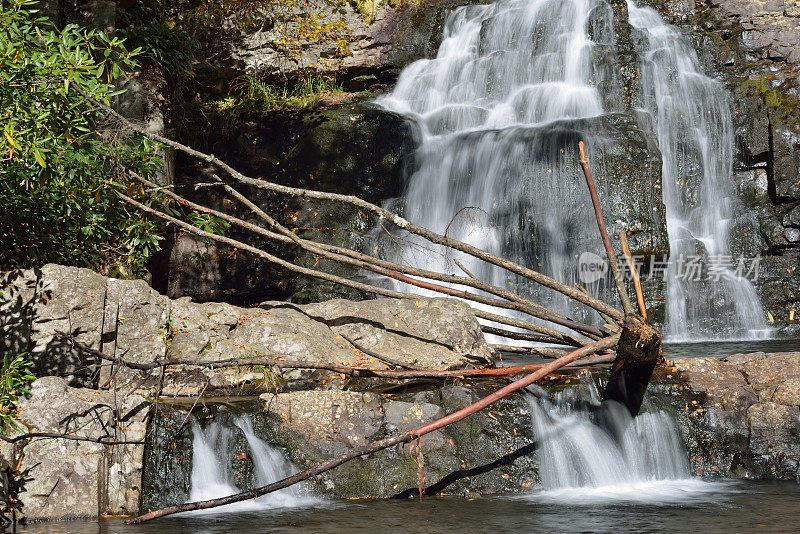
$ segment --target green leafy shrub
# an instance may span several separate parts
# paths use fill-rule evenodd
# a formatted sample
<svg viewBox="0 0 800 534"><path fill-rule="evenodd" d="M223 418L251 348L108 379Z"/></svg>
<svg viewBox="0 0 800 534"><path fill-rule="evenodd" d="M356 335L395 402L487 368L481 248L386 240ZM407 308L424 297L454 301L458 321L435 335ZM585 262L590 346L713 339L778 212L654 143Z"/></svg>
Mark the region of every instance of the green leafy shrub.
<svg viewBox="0 0 800 534"><path fill-rule="evenodd" d="M222 99L210 102L209 106L213 112L218 113L228 120L233 122L247 118L255 114L278 110L302 110L319 104L323 99L343 92L341 85L336 84L334 79L309 73L294 84L282 86L271 84L251 74L245 74L236 79L230 86L229 95Z"/></svg>
<svg viewBox="0 0 800 534"><path fill-rule="evenodd" d="M0 433L4 435L10 430L20 431L17 421L18 415L16 404L20 396L29 393L28 386L36 378L30 371L31 362L25 361L23 354L9 360L9 355L4 355L2 368L0 368Z"/></svg>
<svg viewBox="0 0 800 534"><path fill-rule="evenodd" d="M38 17L33 0L11 0L0 7L0 157L0 201L3 211L0 224L0 269L35 266L47 262L87 265L97 268L115 262L139 263L147 256L145 249L125 242L126 236L140 232L143 217L125 207L113 194L117 187L129 188L121 170L123 165L145 176L153 175L160 163L156 145L103 126L103 113L76 92L69 82L80 85L96 100L106 102L116 94L113 82L126 71L133 70L138 50L127 51L121 38L108 36L100 30L82 28L73 24L59 30L46 19Z"/></svg>

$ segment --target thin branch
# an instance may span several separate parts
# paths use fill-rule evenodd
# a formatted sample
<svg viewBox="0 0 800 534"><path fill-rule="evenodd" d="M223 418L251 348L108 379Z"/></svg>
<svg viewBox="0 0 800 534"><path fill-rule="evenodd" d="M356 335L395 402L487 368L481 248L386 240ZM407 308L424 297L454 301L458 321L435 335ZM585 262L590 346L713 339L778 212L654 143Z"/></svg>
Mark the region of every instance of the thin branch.
<svg viewBox="0 0 800 534"><path fill-rule="evenodd" d="M630 300L620 274L616 256L613 249L605 224L600 203L594 183L590 171L583 141L579 141L579 158L590 194L598 227L611 269L622 305L626 314L633 314L633 309ZM598 310L618 319L614 314L609 313L604 310Z"/></svg>
<svg viewBox="0 0 800 534"><path fill-rule="evenodd" d="M31 432L12 437L0 435L0 440L9 443L15 443L22 440L38 438L61 439L76 441L99 443L106 445L116 445L139 444L143 444L145 441L118 441L113 439L112 436L103 436L99 438L92 438L85 436L80 436L68 434L41 432Z"/></svg>
<svg viewBox="0 0 800 534"><path fill-rule="evenodd" d="M517 332L494 327L486 325L481 325L481 330L486 334L491 334L517 340L538 342L554 344L564 344L548 336L544 335L531 334L526 332Z"/></svg>
<svg viewBox="0 0 800 534"><path fill-rule="evenodd" d="M561 357L568 353L568 351L553 348L543 347L523 347L501 344L490 344L489 346L493 351L497 351L542 356L540 357L551 359L556 359Z"/></svg>
<svg viewBox="0 0 800 534"><path fill-rule="evenodd" d="M598 311L599 316L605 321L605 327L610 329L611 331L615 333L620 331L620 328L611 317L603 313ZM590 294L588 290L580 284L576 282L575 286L580 290L586 294Z"/></svg>
<svg viewBox="0 0 800 534"><path fill-rule="evenodd" d="M620 243L629 268L632 274L637 300L637 304L644 321L647 322L647 312L640 278L637 267L635 263L632 255L628 246L626 231L620 231Z"/></svg>

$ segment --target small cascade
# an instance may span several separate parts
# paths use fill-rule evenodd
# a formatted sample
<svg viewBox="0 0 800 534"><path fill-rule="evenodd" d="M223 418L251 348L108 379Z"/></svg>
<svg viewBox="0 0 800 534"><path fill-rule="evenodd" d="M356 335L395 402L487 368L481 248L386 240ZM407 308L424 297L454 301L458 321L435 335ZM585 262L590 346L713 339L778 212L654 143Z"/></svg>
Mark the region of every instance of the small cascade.
<svg viewBox="0 0 800 534"><path fill-rule="evenodd" d="M667 412L655 410L646 403L644 412L632 420L626 409L616 403L601 406L598 388L593 382L561 391L551 400L533 398L529 401L534 429L540 440L537 452L541 490L525 497L540 500L557 499L565 495L571 503L592 502L610 500L661 501L672 498L680 499L691 493L713 491L715 485L690 477L689 465L680 434L672 417ZM596 422L600 416L604 419L603 429ZM596 408L590 411L583 408L588 405Z"/></svg>
<svg viewBox="0 0 800 534"><path fill-rule="evenodd" d="M231 453L233 442L238 431L242 434L247 442L249 457L252 461L254 472L253 482L255 486L262 486L289 476L297 471L278 449L265 442L256 436L250 419L243 414L232 419L232 424L225 420L214 420L203 429L194 418L190 419L193 436L193 450L190 494L189 501L207 500L238 493L246 489L238 486L235 482L228 457ZM306 494L297 486L294 486L251 500L215 509L220 511L243 510L256 510L270 508L300 506L312 503L317 500Z"/></svg>

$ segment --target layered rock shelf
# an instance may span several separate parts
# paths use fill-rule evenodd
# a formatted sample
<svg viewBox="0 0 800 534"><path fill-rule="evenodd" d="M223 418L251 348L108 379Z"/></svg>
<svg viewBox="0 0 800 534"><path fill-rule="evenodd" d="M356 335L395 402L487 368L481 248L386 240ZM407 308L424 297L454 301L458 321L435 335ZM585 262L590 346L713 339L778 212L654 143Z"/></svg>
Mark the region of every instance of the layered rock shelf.
<svg viewBox="0 0 800 534"><path fill-rule="evenodd" d="M108 354L141 363L167 357L210 360L280 353L300 360L376 366L383 365L345 340L405 363L439 369L463 368L490 362L494 358L469 307L453 299L335 301L303 306L275 302L252 308L165 298L142 282L110 279L84 269L49 265L41 269L4 274L0 322L5 351L30 354L40 377L20 405L21 428L28 432L71 433L96 440L36 439L2 447L7 460L22 460L33 478L22 497L28 519L49 519L130 513L187 499L192 461L192 433L187 423L190 408L200 421L249 412L257 436L279 447L297 467L311 465L377 439L418 426L469 405L498 387L498 381L350 379L327 371L287 371L280 380L265 368L198 370L175 366L160 374L109 366L99 368L54 334L61 330ZM657 368L645 409L665 409L677 419L695 475L800 481L800 396L800 352L738 354L723 358L684 358ZM424 437L416 448L400 447L362 458L323 475L308 490L336 497L408 496L417 489L421 476L431 491L460 494L513 493L537 487L536 437L526 397L520 394L501 401L494 408ZM581 382L602 382L607 374L603 369L556 374L530 394L546 395ZM245 480L253 476L242 435L231 447L231 467ZM102 444L104 438L130 443L119 445Z"/></svg>

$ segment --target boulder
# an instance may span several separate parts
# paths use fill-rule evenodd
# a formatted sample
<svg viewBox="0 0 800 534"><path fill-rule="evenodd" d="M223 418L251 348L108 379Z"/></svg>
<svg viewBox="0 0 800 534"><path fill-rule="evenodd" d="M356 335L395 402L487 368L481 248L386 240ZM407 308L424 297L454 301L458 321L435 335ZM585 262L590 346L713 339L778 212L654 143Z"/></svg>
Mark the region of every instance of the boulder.
<svg viewBox="0 0 800 534"><path fill-rule="evenodd" d="M688 446L689 457L697 473L706 476L720 476L800 481L800 388L800 353L796 352L739 354L724 358L689 358L673 360L668 368L659 368L654 376L655 388L669 395L661 398L678 415Z"/></svg>
<svg viewBox="0 0 800 534"><path fill-rule="evenodd" d="M57 377L43 377L31 384L30 397L18 402L20 425L24 432L47 432L130 443L115 445L66 439L34 439L3 446L3 454L8 458L22 458L21 470L30 469L30 479L20 497L24 505L23 511L28 520L53 520L109 514L132 514L138 510L147 415L149 411L149 403L139 395L119 395L113 392L69 387L64 379Z"/></svg>

